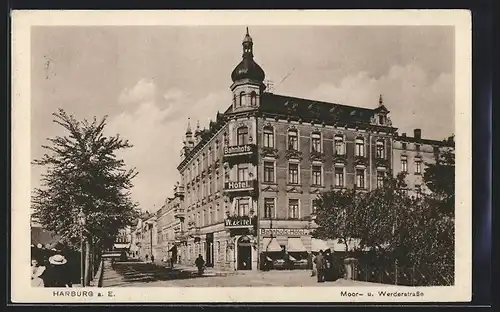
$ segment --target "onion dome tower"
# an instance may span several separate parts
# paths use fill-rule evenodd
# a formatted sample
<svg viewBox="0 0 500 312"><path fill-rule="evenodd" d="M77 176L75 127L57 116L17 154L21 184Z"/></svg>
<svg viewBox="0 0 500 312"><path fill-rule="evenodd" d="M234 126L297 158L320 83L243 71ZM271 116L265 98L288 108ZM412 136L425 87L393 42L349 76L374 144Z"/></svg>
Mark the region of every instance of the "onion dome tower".
<svg viewBox="0 0 500 312"><path fill-rule="evenodd" d="M252 38L249 34L248 27L247 27L245 36L242 43L243 50L242 61L233 69L231 76L233 83L230 88L233 94L233 105L235 109L246 108L254 108L259 106L260 95L265 90L265 86L263 82L265 78L264 70L254 61L253 48L253 42Z"/></svg>

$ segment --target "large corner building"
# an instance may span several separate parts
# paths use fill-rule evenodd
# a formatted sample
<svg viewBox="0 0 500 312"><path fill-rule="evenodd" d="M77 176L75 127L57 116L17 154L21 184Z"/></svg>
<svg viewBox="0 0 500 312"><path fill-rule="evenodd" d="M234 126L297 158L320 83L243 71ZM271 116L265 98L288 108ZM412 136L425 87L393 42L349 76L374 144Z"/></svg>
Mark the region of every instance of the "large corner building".
<svg viewBox="0 0 500 312"><path fill-rule="evenodd" d="M174 198L168 198L163 208L157 212L159 244L157 258L174 255L177 262L191 264L200 253L208 266L230 270L258 270L266 260L275 260L286 252L298 262L305 261L305 253L318 248L310 234L315 225L312 217L315 209L313 201L323 190L353 188L369 191L382 185L384 174L406 171L409 191L422 191L422 175L426 162L434 161L434 154L442 148L453 146L450 141L423 140L421 130L415 129L413 137L397 133L381 97L374 100L374 108L370 109L285 96L266 92L264 71L254 60L252 39L247 30L243 43L242 60L231 73L232 102L224 113L218 114L206 129L200 129L199 125L194 129L188 124L178 169L182 181L176 188Z"/></svg>

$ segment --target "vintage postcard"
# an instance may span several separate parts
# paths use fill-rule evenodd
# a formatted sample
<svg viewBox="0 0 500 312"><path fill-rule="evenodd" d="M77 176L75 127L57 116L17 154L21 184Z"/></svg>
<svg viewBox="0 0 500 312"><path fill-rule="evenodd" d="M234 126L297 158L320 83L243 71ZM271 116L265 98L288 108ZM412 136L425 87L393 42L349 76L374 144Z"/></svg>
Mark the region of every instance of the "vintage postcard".
<svg viewBox="0 0 500 312"><path fill-rule="evenodd" d="M470 301L472 280L471 179L471 12L458 10L270 11L12 11L12 244L11 301L18 303L132 303L413 302Z"/></svg>

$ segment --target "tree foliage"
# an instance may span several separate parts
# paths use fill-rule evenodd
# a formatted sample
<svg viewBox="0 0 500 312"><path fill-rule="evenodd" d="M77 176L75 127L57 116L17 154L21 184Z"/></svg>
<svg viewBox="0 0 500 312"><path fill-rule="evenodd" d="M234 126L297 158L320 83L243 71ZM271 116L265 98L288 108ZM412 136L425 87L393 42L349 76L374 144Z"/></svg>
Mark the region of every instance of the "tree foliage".
<svg viewBox="0 0 500 312"><path fill-rule="evenodd" d="M35 211L34 216L45 228L64 238L70 245L79 246L80 236L83 230L78 217L81 210L85 216L84 235L97 239L105 240L114 237L121 228L132 223L137 215L137 204L132 201L130 195L130 190L133 186L132 180L137 174L135 168L127 170L123 160L117 158L115 153L120 150L133 147L128 141L123 139L118 135L111 137L105 136L103 132L106 125L106 116L99 123L94 116L91 122L87 120L79 121L61 109L54 116L53 122L59 124L68 134L47 139L51 144L42 146L48 152L39 159L34 160L33 164L46 168L46 172L42 176L42 187L35 190L31 200Z"/></svg>
<svg viewBox="0 0 500 312"><path fill-rule="evenodd" d="M358 241L359 243L346 249L348 253L363 251L371 251L385 259L398 260L400 264L419 265L423 264L442 265L453 265L454 257L454 220L452 214L435 214L436 206L444 197L428 197L422 196L417 198L409 196L406 191L405 174L400 172L394 179L389 172L384 181L384 187L378 188L371 191L357 190L328 191L320 195L316 202L317 210L316 222L318 226L313 235L326 239L336 239L341 238L342 241Z"/></svg>
<svg viewBox="0 0 500 312"><path fill-rule="evenodd" d="M450 148L442 150L435 154L435 163L426 163L427 167L423 175L424 181L426 185L432 193L430 200L432 200L439 213L453 214L455 206L455 156L454 149Z"/></svg>

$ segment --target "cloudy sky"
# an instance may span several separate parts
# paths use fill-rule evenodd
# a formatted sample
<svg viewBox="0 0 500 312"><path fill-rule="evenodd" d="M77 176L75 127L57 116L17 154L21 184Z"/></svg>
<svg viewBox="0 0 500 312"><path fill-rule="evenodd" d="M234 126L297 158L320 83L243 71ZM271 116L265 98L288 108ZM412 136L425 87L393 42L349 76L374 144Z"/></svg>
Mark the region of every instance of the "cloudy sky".
<svg viewBox="0 0 500 312"><path fill-rule="evenodd" d="M44 151L41 147L46 138L64 134L58 126L52 123L51 114L61 107L81 119L109 115L107 133L120 134L131 141L133 148L121 154L128 166L137 168L139 174L134 182L133 196L143 210L157 210L166 197L171 195L173 186L178 179L176 168L188 117L205 127L218 110L223 111L231 104L230 73L242 58L241 42L245 33L244 27L171 26L115 27L33 27L31 34L32 50L31 105L31 153L33 159L43 156ZM412 26L370 27L350 26L273 27L251 26L250 33L253 38L255 58L275 85L274 93L374 108L381 93L390 112L393 123L402 132L412 133L414 128L421 128L424 138L441 139L454 133L454 35L452 27ZM32 167L32 187L38 187L42 168ZM291 72L287 79L280 82Z"/></svg>

